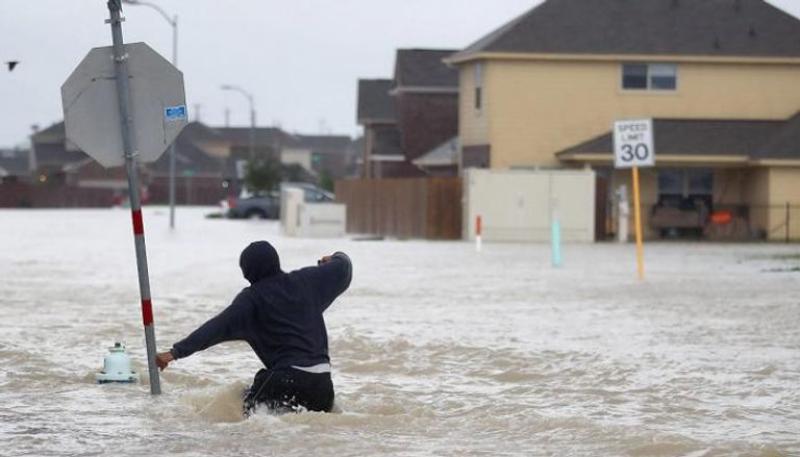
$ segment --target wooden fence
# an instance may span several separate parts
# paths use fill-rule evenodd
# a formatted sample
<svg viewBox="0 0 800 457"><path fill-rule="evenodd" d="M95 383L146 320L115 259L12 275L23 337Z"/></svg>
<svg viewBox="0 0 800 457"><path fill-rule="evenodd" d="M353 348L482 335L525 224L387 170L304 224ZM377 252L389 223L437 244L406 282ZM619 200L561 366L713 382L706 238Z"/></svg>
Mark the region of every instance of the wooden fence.
<svg viewBox="0 0 800 457"><path fill-rule="evenodd" d="M21 182L0 183L0 208L54 208L77 207L109 207L113 204L114 192L108 189L79 188L59 183L36 184Z"/></svg>
<svg viewBox="0 0 800 457"><path fill-rule="evenodd" d="M394 178L392 179L369 179L337 181L335 190L338 201L347 205L347 232L404 238L445 239L460 239L462 235L462 183L460 178Z"/></svg>

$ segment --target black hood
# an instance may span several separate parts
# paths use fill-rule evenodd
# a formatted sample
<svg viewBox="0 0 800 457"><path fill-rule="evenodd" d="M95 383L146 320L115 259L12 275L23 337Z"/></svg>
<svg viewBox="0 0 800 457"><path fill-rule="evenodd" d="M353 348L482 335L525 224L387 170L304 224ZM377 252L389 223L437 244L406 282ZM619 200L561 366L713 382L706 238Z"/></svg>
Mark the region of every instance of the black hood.
<svg viewBox="0 0 800 457"><path fill-rule="evenodd" d="M266 241L260 241L252 243L242 251L239 263L244 276L252 285L259 281L282 273L279 257L277 252L271 244Z"/></svg>

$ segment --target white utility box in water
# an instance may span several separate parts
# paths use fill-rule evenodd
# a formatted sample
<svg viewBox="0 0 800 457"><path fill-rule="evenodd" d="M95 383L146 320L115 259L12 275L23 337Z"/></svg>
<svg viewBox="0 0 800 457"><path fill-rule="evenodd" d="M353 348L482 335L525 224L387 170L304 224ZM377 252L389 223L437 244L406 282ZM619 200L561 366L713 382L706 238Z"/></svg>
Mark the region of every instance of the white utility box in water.
<svg viewBox="0 0 800 457"><path fill-rule="evenodd" d="M596 178L594 171L587 169L578 170L568 169L494 170L468 169L464 175L463 222L464 239L474 240L476 236L477 220L480 215L483 241L520 242L545 242L550 241L554 220L560 225L560 236L562 241L570 243L581 242L593 242L595 238L595 200Z"/></svg>
<svg viewBox="0 0 800 457"><path fill-rule="evenodd" d="M104 367L102 371L96 374L96 379L98 383L132 383L137 381L138 377L136 373L131 369L131 364L130 357L126 354L125 346L121 343L117 342L113 347L108 348L109 352L104 359Z"/></svg>
<svg viewBox="0 0 800 457"><path fill-rule="evenodd" d="M336 203L304 202L304 190L297 188L284 188L281 192L281 225L285 234L294 237L319 238L333 238L345 236L346 227L346 205Z"/></svg>

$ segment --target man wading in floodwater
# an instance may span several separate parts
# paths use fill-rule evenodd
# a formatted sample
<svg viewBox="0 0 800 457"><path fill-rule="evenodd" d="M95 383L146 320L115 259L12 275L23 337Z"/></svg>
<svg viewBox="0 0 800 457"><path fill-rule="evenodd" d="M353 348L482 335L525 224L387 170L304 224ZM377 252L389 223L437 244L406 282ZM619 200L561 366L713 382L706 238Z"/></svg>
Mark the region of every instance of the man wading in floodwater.
<svg viewBox="0 0 800 457"><path fill-rule="evenodd" d="M277 251L266 240L250 244L240 255L240 266L245 278L252 284L237 295L230 306L173 346L171 350L157 355L156 361L160 369L165 369L172 360L184 358L222 342L237 340L246 341L267 368L257 372L252 386L244 393L244 415L250 415L257 405L265 405L274 412L282 413L301 409L330 412L333 406L334 394L330 373L327 336L323 313L339 295L349 287L352 275L352 266L348 256L340 252L322 258L316 267L309 267L288 273L282 272Z"/></svg>

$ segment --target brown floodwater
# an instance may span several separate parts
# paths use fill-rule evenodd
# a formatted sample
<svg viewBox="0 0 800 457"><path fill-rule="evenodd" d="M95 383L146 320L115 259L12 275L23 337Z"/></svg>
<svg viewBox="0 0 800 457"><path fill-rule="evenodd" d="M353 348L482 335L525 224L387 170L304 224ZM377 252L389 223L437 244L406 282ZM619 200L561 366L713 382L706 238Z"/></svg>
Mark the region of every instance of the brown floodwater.
<svg viewBox="0 0 800 457"><path fill-rule="evenodd" d="M302 267L335 250L347 251L355 262L353 286L327 311L337 408L333 414L257 415L245 421L240 414L240 395L260 366L247 344L223 344L173 364L162 376L163 396L149 396L132 238L127 210L0 211L0 455L227 456L297 455L386 456L572 455L577 456L800 456L800 246L656 243L646 245L647 281L636 281L633 247L610 244L565 246L563 269L551 268L546 245L486 244L480 255L466 242L311 240L282 238L275 222L211 220L203 217L210 209L178 209L177 231L169 233L166 209L147 208L145 218L159 348L165 349L224 307L245 284L237 265L238 253L250 241L267 238L277 246L286 269ZM126 342L141 380L135 385L97 385L93 380L108 346L117 341Z"/></svg>

